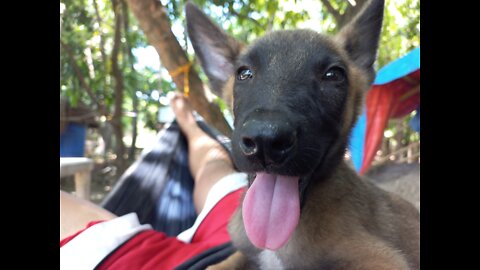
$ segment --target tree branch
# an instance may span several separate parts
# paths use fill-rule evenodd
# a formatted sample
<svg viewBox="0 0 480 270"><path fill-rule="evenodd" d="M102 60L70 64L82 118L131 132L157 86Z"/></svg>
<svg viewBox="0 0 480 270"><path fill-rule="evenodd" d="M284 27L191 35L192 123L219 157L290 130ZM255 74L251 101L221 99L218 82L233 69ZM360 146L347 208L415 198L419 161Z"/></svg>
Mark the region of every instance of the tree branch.
<svg viewBox="0 0 480 270"><path fill-rule="evenodd" d="M185 51L181 47L171 29L171 25L165 8L159 0L128 0L128 5L135 16L148 41L156 50L160 57L162 65L170 72L174 72L185 66L190 62ZM188 73L188 80L190 88L190 100L194 109L207 120L206 121L211 124L228 137L231 133L231 129L217 105L208 101L203 88L203 84L195 70L192 67ZM171 77L179 91L183 91L186 73L184 72L176 76Z"/></svg>
<svg viewBox="0 0 480 270"><path fill-rule="evenodd" d="M100 15L97 2L96 0L93 0L94 7L97 21L98 22L100 31L99 30L100 36L100 50L104 68L104 72L106 75L107 71L106 66L107 60L105 51L104 46L105 46L105 42L103 38L102 32L101 32L103 21Z"/></svg>
<svg viewBox="0 0 480 270"><path fill-rule="evenodd" d="M343 15L331 5L330 0L320 0L322 3L326 8L329 13L334 17L337 22L337 24L342 21L342 19Z"/></svg>
<svg viewBox="0 0 480 270"><path fill-rule="evenodd" d="M129 150L128 157L129 160L133 161L135 157L135 152L137 136L138 109L138 99L136 95L136 80L134 75L133 80L133 86L130 93L132 100L133 111L135 114L132 119L132 137L131 146ZM125 0L121 0L120 3L122 8L122 12L124 20L123 19L124 24L123 24L125 36L127 40L125 44L126 52L127 57L128 55L128 64L134 74L135 72L134 63L135 61L132 49L130 46L129 29L129 17L128 8L127 4Z"/></svg>
<svg viewBox="0 0 480 270"><path fill-rule="evenodd" d="M356 0L356 4L354 7L349 1L349 4L346 9L342 17L342 24L339 26L342 26L349 22L350 21L361 11L363 6L369 1L367 0Z"/></svg>
<svg viewBox="0 0 480 270"><path fill-rule="evenodd" d="M61 40L60 41L61 47L66 51L71 63L77 78L82 86L84 88L91 99L97 106L101 114L107 116L108 114L104 106L99 102L90 86L86 83L85 78L82 73L82 72L76 62L74 54L70 46Z"/></svg>
<svg viewBox="0 0 480 270"><path fill-rule="evenodd" d="M120 7L117 0L112 0L112 5L114 10L115 18L114 37L114 41L111 56L112 70L112 74L115 79L115 106L113 114L113 117L117 117L121 116L121 112L123 97L123 77L120 69L118 63L118 57L120 49L121 38L122 16L121 17Z"/></svg>
<svg viewBox="0 0 480 270"><path fill-rule="evenodd" d="M271 14L268 20L267 27L266 26L266 31L267 33L272 31L274 23L275 16L277 9L275 9L273 13L274 14Z"/></svg>
<svg viewBox="0 0 480 270"><path fill-rule="evenodd" d="M229 12L238 17L239 18L240 18L244 19L249 20L259 27L262 28L264 28L264 26L262 25L256 20L252 18L241 14L236 11L232 8L228 10L230 11Z"/></svg>
<svg viewBox="0 0 480 270"><path fill-rule="evenodd" d="M115 141L115 145L117 157L116 161L122 173L125 168L125 161L124 156L125 150L125 146L123 142L123 133L122 120L124 89L124 80L123 75L119 67L118 58L121 42L121 33L123 18L119 2L120 0L112 0L112 6L114 13L114 19L115 23L114 30L114 41L111 56L112 70L112 74L115 79L114 96L114 108L111 123L114 131Z"/></svg>
<svg viewBox="0 0 480 270"><path fill-rule="evenodd" d="M129 23L128 8L127 4L124 0L120 0L121 10L122 8L123 26L123 30L125 34L126 41L124 45L125 45L125 54L128 56L129 60L129 64L133 67L134 60L132 51L130 46L130 42L129 33L130 33L129 28Z"/></svg>

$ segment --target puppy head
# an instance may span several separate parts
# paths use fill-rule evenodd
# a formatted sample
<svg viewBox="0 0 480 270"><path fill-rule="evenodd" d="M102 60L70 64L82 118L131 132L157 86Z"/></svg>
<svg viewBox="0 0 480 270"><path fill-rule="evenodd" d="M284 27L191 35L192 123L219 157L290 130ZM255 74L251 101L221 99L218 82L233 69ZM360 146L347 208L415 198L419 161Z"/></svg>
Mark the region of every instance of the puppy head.
<svg viewBox="0 0 480 270"><path fill-rule="evenodd" d="M234 131L232 137L234 160L239 169L249 172L263 170L290 175L301 175L309 172L319 165L317 161L326 155L332 143L337 142L346 143L348 135L355 122L360 110L364 93L369 87L374 77L373 65L376 56L383 15L383 1L373 0L359 14L352 22L344 27L336 36L330 37L308 30L293 30L272 32L246 46L224 32L193 4L187 2L186 13L188 34L203 69L208 77L212 89L216 94L225 98L233 112L234 118ZM269 138L256 139L257 135Z"/></svg>
<svg viewBox="0 0 480 270"><path fill-rule="evenodd" d="M296 227L308 187L328 175L343 157L349 134L359 113L364 92L368 89L374 77L374 64L383 16L383 0L372 0L354 20L335 36L329 37L310 30L284 30L270 33L247 46L229 36L192 4L186 4L187 27L190 39L214 92L223 96L230 105L234 116L234 130L232 134L233 159L238 169L253 175L243 203L242 214L247 235L253 244L259 248L278 249L286 243ZM269 235L268 231L276 231L276 236ZM276 224L282 224L280 230Z"/></svg>

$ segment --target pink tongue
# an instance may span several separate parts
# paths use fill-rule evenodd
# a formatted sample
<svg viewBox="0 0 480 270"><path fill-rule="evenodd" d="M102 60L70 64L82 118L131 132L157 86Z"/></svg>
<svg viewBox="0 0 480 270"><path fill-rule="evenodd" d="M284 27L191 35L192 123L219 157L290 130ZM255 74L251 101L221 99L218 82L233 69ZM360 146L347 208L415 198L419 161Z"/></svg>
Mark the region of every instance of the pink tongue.
<svg viewBox="0 0 480 270"><path fill-rule="evenodd" d="M300 212L298 183L300 177L294 177L261 173L257 173L256 179L248 190L243 202L243 219L247 235L251 242L258 248L275 250L283 246L290 238L294 230L298 223Z"/></svg>

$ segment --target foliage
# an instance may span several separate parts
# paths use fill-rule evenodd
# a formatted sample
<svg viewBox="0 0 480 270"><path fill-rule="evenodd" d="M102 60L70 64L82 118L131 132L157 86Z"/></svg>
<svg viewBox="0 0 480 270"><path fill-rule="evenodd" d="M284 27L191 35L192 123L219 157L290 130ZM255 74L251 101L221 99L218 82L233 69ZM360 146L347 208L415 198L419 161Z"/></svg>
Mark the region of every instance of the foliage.
<svg viewBox="0 0 480 270"><path fill-rule="evenodd" d="M62 46L60 53L61 67L60 74L61 78L60 95L66 98L74 108L81 102L98 111L99 121L111 118L114 108L114 82L112 76L112 63L110 58L113 45L114 27L114 15L111 2L102 0L62 0L65 10L62 18L61 41L69 47L73 53L73 59ZM160 84L156 71L147 68L139 70L134 69L133 63L137 62L130 49L148 46L146 39L140 30L133 15L128 11L129 31L124 32L118 57L120 68L124 78L124 97L122 124L124 128L131 128L132 120L130 112L134 111L133 104L133 96L138 96L140 100L138 108L139 119L141 123L150 123L149 127L155 129L156 110L151 110L152 106L157 107L158 100L151 93L163 86L167 86L165 91L171 90L170 84ZM81 83L83 79L96 97L93 99L88 95ZM72 61L77 65L83 78L81 79L74 69ZM105 107L106 112L99 111L99 102ZM94 9L96 1L98 10Z"/></svg>
<svg viewBox="0 0 480 270"><path fill-rule="evenodd" d="M324 33L335 33L337 29L335 19L324 7L321 2L288 0L284 1L274 0L214 0L210 1L204 0L194 0L193 2L201 7L209 16L229 33L238 39L247 43L271 30L284 29L289 29L302 26L305 21L310 21L309 27ZM420 41L420 0L387 0L383 28L376 65L377 70L394 60L400 57L419 45ZM183 30L174 32L187 50L188 46L185 42L185 32L183 28L185 21L183 10L185 1L166 1L167 10L172 21L180 25L178 28ZM341 14L345 14L347 9L352 7L349 1L334 1L330 0L331 6ZM315 26L314 16L320 19ZM190 48L189 53L194 58L193 52ZM316 10L321 14L315 15Z"/></svg>
<svg viewBox="0 0 480 270"><path fill-rule="evenodd" d="M202 0L194 0L193 2L199 6L217 23L221 25L229 33L241 40L247 43L271 30L295 28L299 23L309 18L307 11L303 9L296 10L296 11L286 8L285 2L290 2L300 6L302 1L256 0L214 0L210 1ZM169 1L166 5L171 21L185 21L183 10L185 1Z"/></svg>
<svg viewBox="0 0 480 270"><path fill-rule="evenodd" d="M112 1L100 0L60 0L65 6L61 28L61 40L71 48L74 56L73 60L83 75L85 82L92 90L97 102L89 96L74 69L71 58L63 48L60 52L60 74L61 78L60 95L66 98L74 106L81 102L97 110L99 102L106 107L106 120L114 109L114 84L112 76L112 64L110 58L113 42L115 22ZM280 29L289 29L297 27L312 27L319 31L330 33L335 32L336 20L322 5L322 1L308 0L304 1L292 0L192 0L198 5L230 34L247 43L269 31ZM122 35L121 49L119 53L119 63L124 79L123 127L130 133L132 120L128 112L135 111L133 98L138 97L138 120L141 125L155 129L160 96L174 89L174 85L164 69L134 68L133 63L137 62L131 50L149 45L134 16L128 11L129 30ZM419 45L419 0L387 0L384 23L376 70ZM172 31L189 55L190 59L194 59L193 51L187 40L184 27L185 21L183 9L186 1L180 0L172 1L162 0L173 26ZM332 6L343 14L350 6L349 1L330 1ZM196 65L202 80L206 81L206 77ZM95 2L98 7L98 16L96 12ZM221 108L226 105L219 101Z"/></svg>
<svg viewBox="0 0 480 270"><path fill-rule="evenodd" d="M387 2L387 12L385 12L384 21L384 26L381 38L377 62L377 67L380 68L392 61L402 56L411 50L420 45L420 0L405 0L401 1L395 0L391 0Z"/></svg>

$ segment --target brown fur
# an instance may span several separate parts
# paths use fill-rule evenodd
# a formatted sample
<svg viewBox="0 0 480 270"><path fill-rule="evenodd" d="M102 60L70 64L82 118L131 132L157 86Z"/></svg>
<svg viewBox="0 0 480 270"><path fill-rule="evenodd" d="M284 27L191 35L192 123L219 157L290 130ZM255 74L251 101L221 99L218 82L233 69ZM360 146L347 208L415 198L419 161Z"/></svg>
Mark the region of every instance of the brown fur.
<svg viewBox="0 0 480 270"><path fill-rule="evenodd" d="M385 192L366 179L359 178L355 172L343 162L332 177L327 181L318 184L303 208L299 224L293 236L287 244L276 252L286 269L356 269L360 270L401 269L419 269L419 214L416 208L406 201L396 195ZM231 220L229 228L232 240L248 256L257 257L259 250L251 245L245 233L240 208ZM236 254L236 260L226 261L221 264L208 269L232 269L238 263L245 264L245 258ZM257 269L254 263L247 269Z"/></svg>
<svg viewBox="0 0 480 270"><path fill-rule="evenodd" d="M352 270L419 269L419 213L415 207L400 197L382 190L367 179L360 177L343 159L339 164L333 163L327 174L314 171L308 190L308 195L302 208L299 222L292 236L284 246L275 251L260 250L251 244L246 234L242 218L242 207L237 210L229 224L229 231L234 245L239 250L226 260L207 269L327 269L336 270L347 269ZM343 152L335 150L345 147L349 134L359 115L364 95L374 78L372 54L365 56L359 53L366 49L364 38L379 39L374 36L366 37L362 34L356 35L354 31L366 31L371 25L365 22L378 20L379 7L383 8L383 1L374 0L373 8L357 21L356 25L350 24L332 39L321 38L311 35L311 40L321 41L326 50L340 56L345 63L349 81L347 94L340 119L339 133L330 147L335 154L327 155L326 159L338 157ZM205 18L194 7L187 11L187 20L190 11L189 34L195 49L201 60L202 64L214 87L222 86L215 91L221 92L227 104L233 108L235 80L233 60L229 66L228 61L235 58L231 52L236 50L238 55L247 53L249 48L235 42ZM276 93L286 89L279 89L267 98L273 100L280 97ZM305 51L299 50L296 60L301 61L302 55L307 55ZM268 72L282 73L274 68L271 61ZM272 85L270 80L264 86L277 89L277 84ZM355 46L362 47L362 50L348 50ZM217 64L210 59L225 59ZM224 48L225 43L230 44L234 49ZM211 35L202 35L203 30ZM223 37L224 43L216 37ZM204 28L195 26L206 24ZM267 40L275 37L270 35Z"/></svg>

